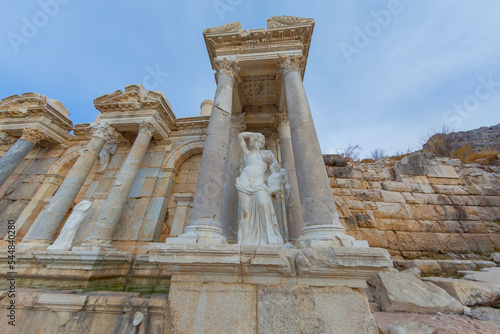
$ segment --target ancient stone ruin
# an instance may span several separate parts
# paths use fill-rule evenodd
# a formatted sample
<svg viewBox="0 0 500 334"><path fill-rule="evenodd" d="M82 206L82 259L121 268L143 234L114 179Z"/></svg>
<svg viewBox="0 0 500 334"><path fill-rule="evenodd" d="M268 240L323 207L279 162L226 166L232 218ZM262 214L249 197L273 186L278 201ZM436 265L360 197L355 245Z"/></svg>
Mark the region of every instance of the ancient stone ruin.
<svg viewBox="0 0 500 334"><path fill-rule="evenodd" d="M131 85L93 100L100 113L93 123L73 125L62 103L34 92L6 97L0 101L0 225L1 236L0 333L380 333L420 333L459 327L464 332L500 332L500 271L500 167L469 164L420 152L399 160L383 159L373 163L353 163L322 155L303 83L314 24L312 19L284 16L268 18L267 29L243 30L239 22L208 29L203 33L217 84L214 100L202 101L199 117L177 118L167 98L159 91L147 91L140 85ZM15 327L8 322L15 304Z"/></svg>

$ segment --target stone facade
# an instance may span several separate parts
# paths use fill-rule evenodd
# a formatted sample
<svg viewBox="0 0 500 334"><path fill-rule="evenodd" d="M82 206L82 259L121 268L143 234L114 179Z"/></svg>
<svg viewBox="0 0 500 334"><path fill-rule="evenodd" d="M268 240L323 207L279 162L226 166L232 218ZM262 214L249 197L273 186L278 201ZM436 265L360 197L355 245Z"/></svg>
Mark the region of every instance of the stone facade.
<svg viewBox="0 0 500 334"><path fill-rule="evenodd" d="M1 317L7 317L11 284L7 279L15 269L17 329L1 324L1 332L116 333L215 333L230 332L253 333L328 332L351 333L378 333L370 308L367 281L393 265L388 252L396 259L413 259L428 253L490 252L500 247L498 170L493 167L461 166L455 161L442 161L423 155L410 156L396 163L356 164L325 168L302 80L305 70L314 20L286 16L269 18L267 29L243 30L239 22L204 30L204 36L217 84L214 101L202 101L199 117L176 118L168 99L158 91L147 91L140 85L131 85L93 100L100 114L93 123L72 125L63 103L32 92L0 100L0 235ZM244 164L235 140L241 131L257 131L265 136L265 149L270 150L287 173L291 191L281 191L272 198L281 234L287 243L285 247L236 244L238 210L234 182ZM68 250L51 248L78 204L85 200L92 203L75 225L74 237ZM15 265L9 264L11 244L16 244ZM15 226L15 239L9 231Z"/></svg>

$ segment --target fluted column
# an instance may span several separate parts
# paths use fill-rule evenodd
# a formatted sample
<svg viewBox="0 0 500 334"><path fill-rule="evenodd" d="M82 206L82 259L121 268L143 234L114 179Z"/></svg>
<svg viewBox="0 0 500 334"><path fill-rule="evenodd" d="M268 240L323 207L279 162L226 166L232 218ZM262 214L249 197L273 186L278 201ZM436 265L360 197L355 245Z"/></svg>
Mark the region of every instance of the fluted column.
<svg viewBox="0 0 500 334"><path fill-rule="evenodd" d="M3 156L0 160L0 186L2 185L24 159L31 149L39 142L44 139L45 139L45 135L38 130L28 128L23 130L23 134L16 142Z"/></svg>
<svg viewBox="0 0 500 334"><path fill-rule="evenodd" d="M228 161L226 169L222 209L221 222L224 237L226 237L229 242L237 243L238 215L238 194L235 185L236 179L239 175L240 162L241 158L241 150L238 143L238 135L246 129L245 120L245 115L243 112L242 114L232 115L232 124L230 132L229 147Z"/></svg>
<svg viewBox="0 0 500 334"><path fill-rule="evenodd" d="M233 87L238 72L237 59L225 59L213 61L216 69L217 86L207 132L202 158L192 212L190 221L183 234L176 238L168 238L166 243L227 243L226 239L223 235L221 225L221 216L226 167L227 161L232 107Z"/></svg>
<svg viewBox="0 0 500 334"><path fill-rule="evenodd" d="M301 235L304 224L300 202L299 189L297 179L295 163L288 117L286 113L278 113L276 123L279 135L281 152L282 167L286 169L288 176L288 182L290 186L290 190L285 195L285 201L289 240L292 242L297 241Z"/></svg>
<svg viewBox="0 0 500 334"><path fill-rule="evenodd" d="M112 237L121 215L128 199L129 194L139 170L140 166L151 140L154 130L152 123L145 122L140 124L139 132L129 153L116 179L104 204L92 231L88 239L83 245L85 247L95 247L112 248L110 244Z"/></svg>
<svg viewBox="0 0 500 334"><path fill-rule="evenodd" d="M301 77L301 69L304 62L303 57L285 56L280 56L280 64L284 79L286 100L290 126L292 144L303 217L305 224L299 243L302 246L352 246L354 238L343 233L345 229L340 222L323 159L321 150Z"/></svg>
<svg viewBox="0 0 500 334"><path fill-rule="evenodd" d="M92 133L92 137L83 152L79 157L69 172L46 208L36 222L30 233L23 239L23 243L29 243L36 242L42 245L46 243L46 247L51 244L60 226L63 222L66 216L96 161L103 147L108 139L115 136L115 130L106 122L100 122L89 125Z"/></svg>

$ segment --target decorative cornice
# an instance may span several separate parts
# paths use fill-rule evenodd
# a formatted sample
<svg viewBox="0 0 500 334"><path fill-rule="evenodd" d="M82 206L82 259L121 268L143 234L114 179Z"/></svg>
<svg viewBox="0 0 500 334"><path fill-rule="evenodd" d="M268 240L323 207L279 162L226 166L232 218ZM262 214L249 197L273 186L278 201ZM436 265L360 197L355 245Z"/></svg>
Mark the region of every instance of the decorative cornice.
<svg viewBox="0 0 500 334"><path fill-rule="evenodd" d="M46 138L45 134L40 131L35 129L27 128L28 129L24 129L21 138L22 139L29 141L35 144L39 143L40 141L45 139Z"/></svg>
<svg viewBox="0 0 500 334"><path fill-rule="evenodd" d="M277 114L276 115L275 127L278 128L282 125L290 126L289 125L288 113L282 112Z"/></svg>
<svg viewBox="0 0 500 334"><path fill-rule="evenodd" d="M214 59L214 65L216 72L216 78L217 78L222 75L227 75L231 77L234 82L235 78L239 80L239 75L238 77L239 70L237 57L234 57L230 58Z"/></svg>
<svg viewBox="0 0 500 334"><path fill-rule="evenodd" d="M145 134L151 136L155 133L155 127L152 123L148 122L141 122L139 125L139 134Z"/></svg>
<svg viewBox="0 0 500 334"><path fill-rule="evenodd" d="M93 122L95 123L91 123L89 127L92 134L92 137L95 137L100 138L106 141L110 139L113 139L117 137L117 134L113 127L110 126L109 123L105 122Z"/></svg>
<svg viewBox="0 0 500 334"><path fill-rule="evenodd" d="M239 114L234 114L231 116L232 120L232 124L233 128L238 130L240 132L244 131L246 128L247 127L245 123L245 113L241 113Z"/></svg>
<svg viewBox="0 0 500 334"><path fill-rule="evenodd" d="M305 57L301 56L290 56L279 54L278 53L280 70L282 71L283 75L285 75L290 71L297 70L300 74L303 70L305 65Z"/></svg>

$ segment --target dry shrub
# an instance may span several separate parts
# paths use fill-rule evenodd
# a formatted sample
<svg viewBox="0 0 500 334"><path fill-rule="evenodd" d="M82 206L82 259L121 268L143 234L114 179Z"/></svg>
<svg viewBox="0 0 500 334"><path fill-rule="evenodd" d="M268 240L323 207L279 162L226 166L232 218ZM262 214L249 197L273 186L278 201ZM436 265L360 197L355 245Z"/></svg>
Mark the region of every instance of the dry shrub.
<svg viewBox="0 0 500 334"><path fill-rule="evenodd" d="M470 163L474 162L477 163L484 165L489 165L493 163L498 160L498 154L500 154L500 151L492 148L489 148L479 152L475 152L471 151L470 153L466 154L465 154L461 157L457 157L464 163Z"/></svg>

